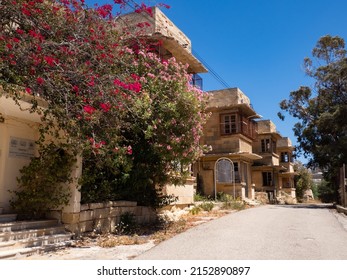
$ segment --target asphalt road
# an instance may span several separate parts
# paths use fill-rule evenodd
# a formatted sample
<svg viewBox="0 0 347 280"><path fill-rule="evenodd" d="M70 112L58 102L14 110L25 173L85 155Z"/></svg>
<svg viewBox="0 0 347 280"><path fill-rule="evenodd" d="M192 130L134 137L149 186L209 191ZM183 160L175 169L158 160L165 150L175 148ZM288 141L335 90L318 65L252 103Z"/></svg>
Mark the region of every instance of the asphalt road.
<svg viewBox="0 0 347 280"><path fill-rule="evenodd" d="M295 205L291 206L285 205L267 205L236 212L193 228L162 243L139 256L135 259L143 260L243 260L347 260L347 219L325 205Z"/></svg>

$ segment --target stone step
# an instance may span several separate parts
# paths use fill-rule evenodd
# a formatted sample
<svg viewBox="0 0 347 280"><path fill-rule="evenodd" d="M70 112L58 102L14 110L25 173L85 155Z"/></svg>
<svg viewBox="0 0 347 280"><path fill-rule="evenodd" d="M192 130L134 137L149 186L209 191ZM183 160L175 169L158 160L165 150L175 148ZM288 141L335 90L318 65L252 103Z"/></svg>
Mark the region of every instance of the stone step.
<svg viewBox="0 0 347 280"><path fill-rule="evenodd" d="M55 235L44 236L36 238L32 238L25 240L21 240L13 244L13 242L7 242L7 247L0 248L0 259L14 259L20 257L31 255L36 253L45 252L56 250L71 245L71 240L72 234L57 234Z"/></svg>
<svg viewBox="0 0 347 280"><path fill-rule="evenodd" d="M29 255L37 252L38 250L38 248L16 248L18 249L14 249L6 251L0 251L0 260L3 259L11 259L16 257L19 256Z"/></svg>
<svg viewBox="0 0 347 280"><path fill-rule="evenodd" d="M4 223L0 223L0 233L6 232L21 231L29 229L34 229L51 227L58 226L59 224L57 220L36 220L34 221L15 221Z"/></svg>
<svg viewBox="0 0 347 280"><path fill-rule="evenodd" d="M57 219L45 220L15 221L16 215L11 215L10 219L4 218L0 224L0 259L17 259L22 257L40 252L53 250L71 245L73 234L66 232L64 226L59 223ZM3 213L0 217L5 217Z"/></svg>
<svg viewBox="0 0 347 280"><path fill-rule="evenodd" d="M17 218L17 214L1 214L0 217L0 223L5 223L14 222Z"/></svg>
<svg viewBox="0 0 347 280"><path fill-rule="evenodd" d="M52 235L61 233L65 233L65 228L62 226L59 226L55 227L44 228L32 229L28 229L21 231L13 231L4 232L0 233L0 242L4 242L8 241L15 240L25 239L38 237L48 235Z"/></svg>

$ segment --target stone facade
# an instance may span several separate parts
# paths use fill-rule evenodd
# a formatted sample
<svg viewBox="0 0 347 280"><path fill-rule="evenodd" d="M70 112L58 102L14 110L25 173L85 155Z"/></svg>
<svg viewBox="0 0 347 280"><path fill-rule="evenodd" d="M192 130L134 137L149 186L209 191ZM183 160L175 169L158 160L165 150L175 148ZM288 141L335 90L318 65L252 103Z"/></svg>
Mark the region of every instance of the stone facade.
<svg viewBox="0 0 347 280"><path fill-rule="evenodd" d="M138 206L137 202L127 201L110 201L112 202L98 203L80 204L80 212L76 213L70 213L59 211L52 211L50 214L51 217L60 220L68 231L72 232L78 235L82 233L95 231L103 233L112 232L119 223L122 216L127 213L133 214L134 220L137 224L149 224L155 222L157 218L157 213L152 208L143 206Z"/></svg>
<svg viewBox="0 0 347 280"><path fill-rule="evenodd" d="M166 60L170 57L175 57L177 61L184 63L188 63L190 73L203 73L208 71L204 66L192 53L192 45L190 40L167 16L157 7L152 7L152 17L147 13L130 13L117 19L120 27L128 29L131 34L136 34L151 41L160 41L162 45L161 44L159 52ZM147 23L144 26L143 23Z"/></svg>
<svg viewBox="0 0 347 280"><path fill-rule="evenodd" d="M209 92L208 110L212 114L205 125L201 144L211 147L211 151L203 155L195 166L195 175L198 179L198 191L212 196L219 192L224 192L238 197L254 199L254 192L268 193L268 201L274 201L280 190L295 198L294 177L295 173L293 169L292 156L293 147L289 138L283 137L277 132L275 124L270 120L258 120L262 117L252 108L249 98L238 88L232 88ZM232 165L227 172L231 173L227 181L217 174L223 172L219 159L228 159Z"/></svg>

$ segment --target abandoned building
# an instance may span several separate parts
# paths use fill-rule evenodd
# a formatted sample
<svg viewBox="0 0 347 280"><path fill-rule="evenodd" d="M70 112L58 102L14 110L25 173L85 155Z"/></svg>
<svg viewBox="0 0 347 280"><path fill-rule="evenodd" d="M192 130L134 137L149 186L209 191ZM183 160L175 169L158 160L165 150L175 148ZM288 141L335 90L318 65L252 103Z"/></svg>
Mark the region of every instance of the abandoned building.
<svg viewBox="0 0 347 280"><path fill-rule="evenodd" d="M17 189L17 178L20 174L19 170L30 162L31 158L38 155L35 142L39 136L40 117L24 109L30 107L30 96L24 92L21 104L22 110L11 98L7 98L1 91L0 98L0 213L7 214L11 212L10 202L11 198L10 192ZM189 65L188 72L193 75L193 84L201 87L201 78L197 75L208 71L203 65L192 53L191 40L173 24L158 7L152 7L152 17L145 13L131 13L123 16L122 22L126 22L128 26L137 27L139 22L148 21L148 25L141 29L141 36L147 40L155 42L160 40L161 44L154 44L156 48L155 52L165 59L173 57L178 61ZM61 221L67 229L73 232L91 231L95 225L102 224L110 228L120 214L119 207L124 207L123 211L129 211L135 214L139 222L153 218L151 211L147 209L143 209L134 202L100 203L93 206L87 205L81 205L81 194L76 187L76 183L82 172L81 158L79 158L72 175L76 180L70 184L71 197L68 205L60 211L53 213L54 217ZM178 196L177 204L188 205L193 203L195 179L190 177L183 188L171 185L167 185L165 189L166 193ZM39 105L45 106L43 99ZM112 222L110 222L110 216L115 217ZM15 214L8 218L15 219Z"/></svg>
<svg viewBox="0 0 347 280"><path fill-rule="evenodd" d="M249 98L238 88L231 88L222 90L211 91L208 106L211 115L205 126L201 144L210 147L210 151L205 154L197 163L194 171L198 181L197 189L206 195L215 196L221 192L229 194L234 197L255 199L255 192L266 192L270 200L274 200L279 191L283 191L294 198L295 194L293 160L292 153L294 149L289 138L283 137L277 131L273 122L269 120L260 120L261 116L252 108Z"/></svg>

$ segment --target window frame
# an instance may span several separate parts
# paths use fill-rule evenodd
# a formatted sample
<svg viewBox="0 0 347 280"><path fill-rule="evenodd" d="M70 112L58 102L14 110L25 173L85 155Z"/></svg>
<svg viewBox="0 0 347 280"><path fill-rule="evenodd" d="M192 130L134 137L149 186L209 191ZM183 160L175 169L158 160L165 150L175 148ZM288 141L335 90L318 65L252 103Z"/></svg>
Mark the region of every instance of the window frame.
<svg viewBox="0 0 347 280"><path fill-rule="evenodd" d="M238 130L238 114L236 113L226 113L224 114L220 114L220 130L221 128L220 134L223 135L230 135L239 133Z"/></svg>
<svg viewBox="0 0 347 280"><path fill-rule="evenodd" d="M266 171L264 172L262 172L263 186L267 186L269 187L273 186L273 176L272 172Z"/></svg>

